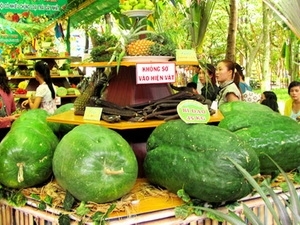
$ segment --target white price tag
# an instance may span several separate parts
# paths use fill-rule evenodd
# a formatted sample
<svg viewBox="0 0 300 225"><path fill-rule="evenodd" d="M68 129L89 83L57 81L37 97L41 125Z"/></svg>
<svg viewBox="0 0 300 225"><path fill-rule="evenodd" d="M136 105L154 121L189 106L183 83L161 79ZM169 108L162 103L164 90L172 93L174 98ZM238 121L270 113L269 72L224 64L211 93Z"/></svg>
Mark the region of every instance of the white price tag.
<svg viewBox="0 0 300 225"><path fill-rule="evenodd" d="M56 97L55 100L55 104L57 105L61 105L61 97Z"/></svg>

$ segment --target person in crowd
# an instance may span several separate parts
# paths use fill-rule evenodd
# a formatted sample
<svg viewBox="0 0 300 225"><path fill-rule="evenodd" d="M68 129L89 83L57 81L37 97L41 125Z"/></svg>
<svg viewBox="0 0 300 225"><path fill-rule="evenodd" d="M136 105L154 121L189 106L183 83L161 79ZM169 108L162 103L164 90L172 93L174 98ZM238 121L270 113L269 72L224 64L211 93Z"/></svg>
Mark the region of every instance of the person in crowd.
<svg viewBox="0 0 300 225"><path fill-rule="evenodd" d="M197 83L193 82L189 82L186 87L188 88L188 91L189 89L192 93L196 94L199 94L197 90Z"/></svg>
<svg viewBox="0 0 300 225"><path fill-rule="evenodd" d="M289 84L288 89L288 94L290 95L290 99L285 102L284 115L288 116L295 120L300 121L300 82L298 81L293 81Z"/></svg>
<svg viewBox="0 0 300 225"><path fill-rule="evenodd" d="M199 74L199 79L201 83L203 86L201 89L201 95L205 97L207 99L211 100L212 102L216 100L217 95L219 88L216 84L215 68L214 67L212 64L206 64L200 69Z"/></svg>
<svg viewBox="0 0 300 225"><path fill-rule="evenodd" d="M203 86L199 78L199 72L201 71L201 67L199 65L195 66L197 65L193 65L190 69L195 72L194 73L194 74L192 78L192 82L196 83L197 85L197 92L200 93L201 93L201 90Z"/></svg>
<svg viewBox="0 0 300 225"><path fill-rule="evenodd" d="M12 115L12 113L16 111L16 107L13 94L9 86L7 77L6 72L4 68L0 66L0 117L0 128L1 132L0 136L0 140L4 139L3 138L7 133L10 129L12 122L18 118L19 114Z"/></svg>
<svg viewBox="0 0 300 225"><path fill-rule="evenodd" d="M247 91L252 91L252 89L250 85L248 85L245 81L245 77L243 73L244 68L242 67L237 63L235 63L235 65L236 71L240 78L239 87L241 91L242 95L243 94Z"/></svg>
<svg viewBox="0 0 300 225"><path fill-rule="evenodd" d="M261 95L260 103L263 105L265 105L272 109L273 111L278 112L279 112L279 107L277 102L277 98L276 94L272 91L264 91Z"/></svg>
<svg viewBox="0 0 300 225"><path fill-rule="evenodd" d="M40 61L36 62L34 67L36 80L40 83L36 90L35 97L33 98L29 98L23 102L22 102L21 106L24 108L27 107L31 109L41 108L42 109L46 110L49 114L53 114L57 107L56 108L55 98L56 96L55 87L51 80L50 71L49 67L47 63L43 61Z"/></svg>
<svg viewBox="0 0 300 225"><path fill-rule="evenodd" d="M239 101L242 99L241 92L239 89L239 76L236 75L235 70L235 63L229 60L222 60L217 64L216 71L216 77L217 81L219 84L219 91L217 96L218 106L219 107L223 104L229 102L235 101Z"/></svg>

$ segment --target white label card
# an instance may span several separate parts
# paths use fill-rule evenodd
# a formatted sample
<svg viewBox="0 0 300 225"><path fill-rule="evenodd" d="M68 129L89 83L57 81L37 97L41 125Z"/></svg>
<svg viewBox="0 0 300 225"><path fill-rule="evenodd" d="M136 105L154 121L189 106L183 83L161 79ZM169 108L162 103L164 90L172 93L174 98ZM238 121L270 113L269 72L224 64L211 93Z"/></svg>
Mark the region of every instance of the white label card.
<svg viewBox="0 0 300 225"><path fill-rule="evenodd" d="M90 120L99 121L101 118L101 116L103 108L97 107L86 107L84 114L84 115L83 119L86 120Z"/></svg>

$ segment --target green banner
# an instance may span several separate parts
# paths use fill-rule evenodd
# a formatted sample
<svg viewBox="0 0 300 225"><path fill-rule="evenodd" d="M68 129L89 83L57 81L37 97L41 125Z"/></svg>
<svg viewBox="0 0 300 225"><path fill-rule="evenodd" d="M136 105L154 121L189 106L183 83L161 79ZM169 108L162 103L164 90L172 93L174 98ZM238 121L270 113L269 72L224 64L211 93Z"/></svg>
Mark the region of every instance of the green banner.
<svg viewBox="0 0 300 225"><path fill-rule="evenodd" d="M60 14L66 6L68 0L34 0L36 1L30 0L7 0L0 2L0 17L7 20L11 22L22 23L43 23L48 21Z"/></svg>
<svg viewBox="0 0 300 225"><path fill-rule="evenodd" d="M21 43L23 39L21 34L19 32L12 28L8 26L6 26L0 25L0 43L4 43L8 45L12 45L15 46Z"/></svg>

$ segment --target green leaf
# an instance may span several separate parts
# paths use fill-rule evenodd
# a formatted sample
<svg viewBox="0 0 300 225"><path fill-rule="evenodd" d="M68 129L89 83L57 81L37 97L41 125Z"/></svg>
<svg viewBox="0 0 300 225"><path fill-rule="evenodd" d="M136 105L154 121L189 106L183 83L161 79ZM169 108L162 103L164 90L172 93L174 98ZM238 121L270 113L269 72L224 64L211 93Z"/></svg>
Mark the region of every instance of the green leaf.
<svg viewBox="0 0 300 225"><path fill-rule="evenodd" d="M298 184L300 184L300 174L298 173L296 173L293 178L294 178L294 182Z"/></svg>
<svg viewBox="0 0 300 225"><path fill-rule="evenodd" d="M193 214L191 211L191 210L190 206L183 204L185 205L178 206L174 208L175 217L178 218L184 219Z"/></svg>
<svg viewBox="0 0 300 225"><path fill-rule="evenodd" d="M68 215L64 214L60 214L58 219L59 225L70 225L71 223L71 221Z"/></svg>
<svg viewBox="0 0 300 225"><path fill-rule="evenodd" d="M274 219L277 224L281 224L280 223L277 213L274 209L272 204L268 198L264 191L259 185L253 177L243 168L237 163L231 159L229 157L229 159L243 175L248 181L256 190L257 191L272 215Z"/></svg>
<svg viewBox="0 0 300 225"><path fill-rule="evenodd" d="M43 211L45 210L47 206L45 202L43 201L38 204L38 208Z"/></svg>
<svg viewBox="0 0 300 225"><path fill-rule="evenodd" d="M47 204L47 205L52 206L52 204L53 200L51 196L47 195L44 199L43 201Z"/></svg>
<svg viewBox="0 0 300 225"><path fill-rule="evenodd" d="M256 215L254 213L247 205L243 204L243 210L246 217L249 222L251 222L252 225L265 225L258 219L260 218Z"/></svg>
<svg viewBox="0 0 300 225"><path fill-rule="evenodd" d="M40 196L36 194L32 193L31 195L30 193L30 197L34 199L35 200L41 200Z"/></svg>
<svg viewBox="0 0 300 225"><path fill-rule="evenodd" d="M25 196L20 192L15 192L17 193L10 193L12 194L8 197L7 201L8 199L9 204L11 204L13 206L18 206L16 207L24 206L26 204L27 200Z"/></svg>
<svg viewBox="0 0 300 225"><path fill-rule="evenodd" d="M108 218L108 217L113 210L115 209L116 205L117 204L111 204L110 206L104 215L104 218Z"/></svg>
<svg viewBox="0 0 300 225"><path fill-rule="evenodd" d="M265 187L267 188L269 193L273 200L277 210L282 223L282 225L288 225L292 224L292 222L290 218L289 213L285 204L283 204L282 199L279 199L278 195L275 193L271 187Z"/></svg>
<svg viewBox="0 0 300 225"><path fill-rule="evenodd" d="M287 192L289 190L288 185L286 182L282 182L281 181L280 186L283 192Z"/></svg>
<svg viewBox="0 0 300 225"><path fill-rule="evenodd" d="M73 205L75 201L75 198L67 191L66 190L66 194L63 204L63 209L67 210L65 211L69 211L71 210Z"/></svg>
<svg viewBox="0 0 300 225"><path fill-rule="evenodd" d="M103 219L104 213L100 212L95 212L91 217L92 221L96 224L94 225L98 225L103 224Z"/></svg>
<svg viewBox="0 0 300 225"><path fill-rule="evenodd" d="M234 203L228 204L227 203L226 208L230 211L234 211L236 207L239 207L241 205L237 202L232 202Z"/></svg>
<svg viewBox="0 0 300 225"><path fill-rule="evenodd" d="M218 210L202 207L201 208L202 210L208 213L212 213L207 215L215 214L213 215L217 217L216 218L222 219L228 222L232 225L246 225L237 215L231 212L228 214L225 213Z"/></svg>
<svg viewBox="0 0 300 225"><path fill-rule="evenodd" d="M212 219L210 220L220 221L218 222L223 222L224 220L225 219L219 216L214 213L210 212L207 212L206 215L206 217Z"/></svg>
<svg viewBox="0 0 300 225"><path fill-rule="evenodd" d="M84 201L82 201L78 207L76 209L76 214L77 214L81 216L87 215L90 211L90 209L86 207L86 205Z"/></svg>
<svg viewBox="0 0 300 225"><path fill-rule="evenodd" d="M185 202L190 202L191 200L190 196L183 190L185 189L181 189L177 191L177 196L183 200Z"/></svg>

